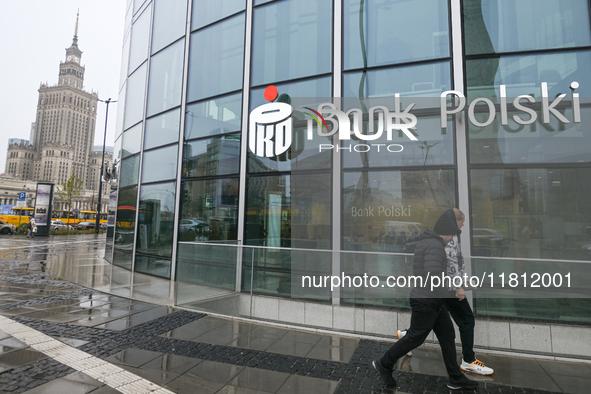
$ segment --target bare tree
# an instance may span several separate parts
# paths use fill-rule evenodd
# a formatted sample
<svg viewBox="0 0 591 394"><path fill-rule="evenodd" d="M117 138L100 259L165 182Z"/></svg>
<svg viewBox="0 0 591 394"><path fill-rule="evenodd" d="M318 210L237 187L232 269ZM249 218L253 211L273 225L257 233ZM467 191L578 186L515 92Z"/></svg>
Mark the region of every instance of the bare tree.
<svg viewBox="0 0 591 394"><path fill-rule="evenodd" d="M57 194L60 199L67 205L68 215L68 226L70 223L71 209L72 203L74 198L80 195L83 185L83 181L78 178L74 172L66 182L61 185L62 189L57 188Z"/></svg>

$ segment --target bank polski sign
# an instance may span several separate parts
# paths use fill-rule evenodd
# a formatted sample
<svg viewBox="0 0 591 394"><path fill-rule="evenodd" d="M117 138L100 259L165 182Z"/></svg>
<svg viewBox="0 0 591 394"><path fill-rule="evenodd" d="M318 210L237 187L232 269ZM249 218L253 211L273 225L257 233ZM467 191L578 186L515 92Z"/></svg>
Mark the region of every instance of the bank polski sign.
<svg viewBox="0 0 591 394"><path fill-rule="evenodd" d="M394 100L393 111L385 105L374 105L365 111L367 119L373 119L373 122L367 122L367 130L364 130L364 111L356 107L347 111L338 110L335 104L328 102L318 104L316 110L308 106L299 108L297 112L307 115L305 133L307 140L312 140L314 136L325 137L335 136L340 140L375 141L386 136L387 141L393 141L395 135L408 141L418 141L421 136L417 126L417 116L412 113L415 103L410 104L402 108L400 94L395 94L393 98L385 98L381 100ZM447 128L448 116L467 111L469 122L477 127L485 127L493 123L497 117L497 108L500 113L500 125L507 125L510 119L520 125L528 125L537 121L548 125L553 118L566 125L571 122L561 111L568 103L561 103L567 94L561 94L549 99L547 82L541 82L540 87L540 102L533 95L519 95L510 102L506 95L506 85L500 85L497 105L489 98L473 98L466 109L467 99L461 92L452 90L444 91L439 98L439 108L440 124L442 131ZM287 102L273 102L278 96L277 88L270 86L265 91L265 99L270 102L252 110L249 123L249 148L258 157L273 158L288 152L294 140L294 108ZM573 81L570 86L571 92L572 123L581 123L579 95L575 91L580 85ZM387 145L384 150L393 153L402 152L404 148L400 143ZM319 151L335 149L333 144L319 144ZM355 152L367 152L371 147L366 144L361 144L365 150L355 148ZM379 150L384 144L370 144ZM453 107L448 107L448 101L456 102ZM484 119L477 119L476 113L480 114ZM336 145L336 151L345 149Z"/></svg>

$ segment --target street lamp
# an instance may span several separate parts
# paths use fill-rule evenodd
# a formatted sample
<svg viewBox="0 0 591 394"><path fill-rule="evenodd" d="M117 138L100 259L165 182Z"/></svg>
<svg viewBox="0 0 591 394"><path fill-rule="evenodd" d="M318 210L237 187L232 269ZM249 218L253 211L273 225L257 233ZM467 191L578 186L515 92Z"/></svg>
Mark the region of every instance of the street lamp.
<svg viewBox="0 0 591 394"><path fill-rule="evenodd" d="M118 101L112 101L110 97L106 100L97 100L106 104L106 108L105 127L103 144L102 155L101 168L99 176L99 183L98 198L96 219L95 226L95 231L97 234L99 233L100 223L101 206L102 188L102 178L104 170L104 165L105 149L107 129L108 119L108 114L109 104Z"/></svg>

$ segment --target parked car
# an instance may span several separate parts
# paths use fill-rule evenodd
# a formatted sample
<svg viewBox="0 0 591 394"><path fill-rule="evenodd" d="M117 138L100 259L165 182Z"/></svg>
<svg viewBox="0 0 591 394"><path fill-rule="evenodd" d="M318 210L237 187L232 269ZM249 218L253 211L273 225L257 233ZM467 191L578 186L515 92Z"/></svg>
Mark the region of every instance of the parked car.
<svg viewBox="0 0 591 394"><path fill-rule="evenodd" d="M96 222L92 221L82 221L84 222L79 222L76 227L79 230L94 229L96 225Z"/></svg>
<svg viewBox="0 0 591 394"><path fill-rule="evenodd" d="M100 227L101 230L107 230L108 226L108 223L106 222L102 222L104 223L101 223L99 227Z"/></svg>
<svg viewBox="0 0 591 394"><path fill-rule="evenodd" d="M209 239L209 226L206 222L196 219L181 219L179 223L179 231L186 240L189 240L190 237L192 239L190 240L205 241Z"/></svg>
<svg viewBox="0 0 591 394"><path fill-rule="evenodd" d="M506 255L511 240L505 237L496 230L488 228L474 228L472 231L474 252L475 254L485 256L502 257Z"/></svg>
<svg viewBox="0 0 591 394"><path fill-rule="evenodd" d="M51 222L50 229L54 231L61 230L72 230L75 228L74 227L60 220L54 220Z"/></svg>
<svg viewBox="0 0 591 394"><path fill-rule="evenodd" d="M16 226L12 225L14 224L9 224L1 220L0 221L0 234L12 234L16 232Z"/></svg>

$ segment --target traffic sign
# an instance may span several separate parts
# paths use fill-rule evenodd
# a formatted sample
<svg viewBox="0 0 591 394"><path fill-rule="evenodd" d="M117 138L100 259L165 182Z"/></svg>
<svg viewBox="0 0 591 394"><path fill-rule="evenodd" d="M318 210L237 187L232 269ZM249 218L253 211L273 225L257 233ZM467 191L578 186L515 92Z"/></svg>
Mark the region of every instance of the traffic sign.
<svg viewBox="0 0 591 394"><path fill-rule="evenodd" d="M20 192L19 195L19 201L25 201L26 197L26 192Z"/></svg>

